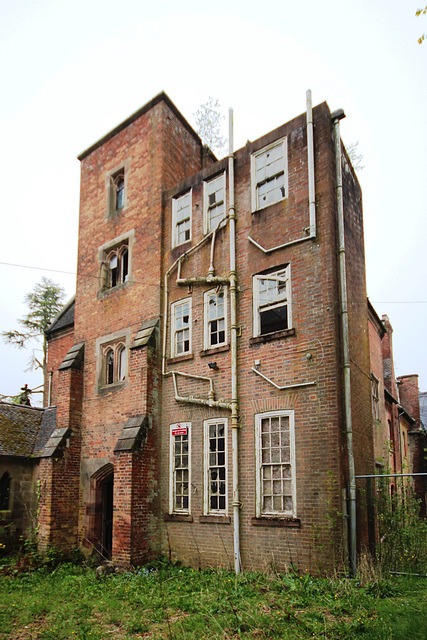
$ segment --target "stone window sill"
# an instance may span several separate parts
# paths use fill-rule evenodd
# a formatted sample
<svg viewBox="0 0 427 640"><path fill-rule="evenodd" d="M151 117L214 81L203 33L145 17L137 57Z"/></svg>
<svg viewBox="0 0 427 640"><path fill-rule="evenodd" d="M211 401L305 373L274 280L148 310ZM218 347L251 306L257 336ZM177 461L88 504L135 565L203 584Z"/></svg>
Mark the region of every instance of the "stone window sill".
<svg viewBox="0 0 427 640"><path fill-rule="evenodd" d="M195 359L194 358L194 354L191 353L178 356L167 359L167 364L173 364L191 360Z"/></svg>
<svg viewBox="0 0 427 640"><path fill-rule="evenodd" d="M99 386L98 389L98 394L101 395L105 395L119 390L123 388L126 384L126 380L124 380L119 382L107 385Z"/></svg>
<svg viewBox="0 0 427 640"><path fill-rule="evenodd" d="M199 517L199 523L206 524L223 524L228 525L232 522L230 516L216 515L204 515Z"/></svg>
<svg viewBox="0 0 427 640"><path fill-rule="evenodd" d="M192 515L182 514L164 514L164 521L168 522L193 522L193 517Z"/></svg>
<svg viewBox="0 0 427 640"><path fill-rule="evenodd" d="M296 331L294 327L286 330L274 332L250 338L249 343L250 345L266 343L272 341L286 338L291 337L296 335Z"/></svg>
<svg viewBox="0 0 427 640"><path fill-rule="evenodd" d="M265 517L253 517L251 520L251 524L257 526L277 527L281 527L300 528L301 524L300 519L288 518L280 518L264 516Z"/></svg>
<svg viewBox="0 0 427 640"><path fill-rule="evenodd" d="M98 298L101 299L108 296L108 295L112 293L123 289L127 287L131 284L130 279L129 279L124 282L109 288L98 291Z"/></svg>
<svg viewBox="0 0 427 640"><path fill-rule="evenodd" d="M217 347L203 350L198 353L202 357L214 355L218 353L227 352L229 351L230 347L228 344Z"/></svg>

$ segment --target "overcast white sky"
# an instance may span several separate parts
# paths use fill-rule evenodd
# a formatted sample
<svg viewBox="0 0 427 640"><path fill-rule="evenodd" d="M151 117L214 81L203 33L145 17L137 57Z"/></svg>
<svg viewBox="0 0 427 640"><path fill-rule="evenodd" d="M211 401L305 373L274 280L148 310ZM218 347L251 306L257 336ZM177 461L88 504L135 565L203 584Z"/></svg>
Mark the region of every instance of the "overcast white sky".
<svg viewBox="0 0 427 640"><path fill-rule="evenodd" d="M379 315L387 313L394 328L394 355L397 375L419 373L420 390L427 390L427 294L425 286L427 175L426 80L427 42L419 46L416 39L427 30L427 17L415 18L415 12L422 0L265 0L192 1L148 3L141 0L0 0L0 82L2 89L0 110L2 214L0 331L18 328L16 320L26 314L23 298L44 275L63 285L69 298L75 291L80 169L77 155L163 89L194 126L193 112L211 95L219 99L223 108L234 107L236 149L305 111L305 89L312 88L314 105L326 100L332 110L343 107L348 117L340 124L344 143L358 141L365 168L358 176L363 189L368 294ZM31 387L41 383L41 374L24 372L29 354L0 344L0 394L15 394L25 382ZM24 269L6 263L31 266Z"/></svg>

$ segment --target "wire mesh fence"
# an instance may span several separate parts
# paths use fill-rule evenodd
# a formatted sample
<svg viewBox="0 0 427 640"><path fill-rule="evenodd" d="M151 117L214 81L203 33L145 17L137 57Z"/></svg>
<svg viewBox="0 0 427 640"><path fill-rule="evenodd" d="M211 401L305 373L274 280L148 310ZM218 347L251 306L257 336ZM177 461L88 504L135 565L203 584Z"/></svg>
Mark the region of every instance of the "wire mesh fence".
<svg viewBox="0 0 427 640"><path fill-rule="evenodd" d="M426 494L427 474L386 474L371 476L357 476L359 493L365 496L368 521L370 550L375 559L385 571L410 573L427 574L427 543Z"/></svg>

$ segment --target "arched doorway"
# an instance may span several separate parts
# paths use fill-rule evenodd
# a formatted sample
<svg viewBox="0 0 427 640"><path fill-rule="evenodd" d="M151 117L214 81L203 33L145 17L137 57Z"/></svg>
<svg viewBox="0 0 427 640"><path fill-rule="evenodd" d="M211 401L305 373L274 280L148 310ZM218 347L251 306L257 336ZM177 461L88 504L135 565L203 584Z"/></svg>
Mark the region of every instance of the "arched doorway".
<svg viewBox="0 0 427 640"><path fill-rule="evenodd" d="M88 540L102 557L106 559L111 559L112 547L113 523L113 497L114 475L114 468L112 464L108 463L102 467L91 476L91 505L88 506L87 513L92 516L88 519L88 524L86 536Z"/></svg>

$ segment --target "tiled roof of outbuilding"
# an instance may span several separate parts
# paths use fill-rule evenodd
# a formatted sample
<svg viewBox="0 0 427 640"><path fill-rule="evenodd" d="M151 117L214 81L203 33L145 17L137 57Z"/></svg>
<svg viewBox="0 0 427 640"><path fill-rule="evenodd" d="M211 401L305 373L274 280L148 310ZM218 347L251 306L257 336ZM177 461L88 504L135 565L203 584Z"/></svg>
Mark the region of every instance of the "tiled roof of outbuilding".
<svg viewBox="0 0 427 640"><path fill-rule="evenodd" d="M47 409L42 409L7 403L0 401L0 455L16 457L37 457L49 439L50 435L55 428L56 422L56 407L52 407Z"/></svg>

